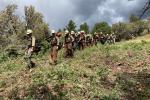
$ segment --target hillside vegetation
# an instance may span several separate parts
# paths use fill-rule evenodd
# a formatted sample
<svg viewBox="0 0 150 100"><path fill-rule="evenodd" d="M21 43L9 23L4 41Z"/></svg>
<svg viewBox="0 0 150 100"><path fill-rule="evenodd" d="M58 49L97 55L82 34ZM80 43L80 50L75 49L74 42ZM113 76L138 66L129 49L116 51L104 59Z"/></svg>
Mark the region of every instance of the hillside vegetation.
<svg viewBox="0 0 150 100"><path fill-rule="evenodd" d="M85 22L78 27L74 21L70 20L67 25L63 28L58 30L63 34L66 29L70 32L73 31L77 32L84 30L88 34L93 34L94 32L108 34L115 33L117 43L113 45L107 45L109 44L95 46L87 48L82 51L76 51L74 58L70 59L64 59L64 53L63 49L59 51L58 64L55 66L50 65L48 59L50 48L50 44L47 38L51 36L51 29L47 22L45 22L43 14L37 11L34 6L28 6L24 7L24 17L16 15L17 5L9 5L0 12L0 100L23 100L21 99L28 100L91 100L95 99L106 100L148 100L150 97L150 43L149 39L150 37L149 33L150 31L150 19L144 20L140 19L134 15L129 16L129 22L121 22L115 23L111 26L105 21L100 22L96 22L92 28ZM36 65L32 72L27 69L24 57L24 51L27 44L26 36L26 32L27 28L33 30L33 34L35 37L41 48L40 53L34 54L33 59ZM124 41L129 40L131 41Z"/></svg>
<svg viewBox="0 0 150 100"><path fill-rule="evenodd" d="M60 100L82 100L89 99L93 100L97 99L104 100L126 100L124 99L133 100L148 100L150 97L150 42L148 39L149 35L144 36L130 41L117 43L114 45L103 45L99 44L98 47L93 46L82 51L76 51L74 59L63 59L63 50L59 51L58 65L54 66L49 65L48 54L49 54L48 50L44 55L39 53L38 55L34 55L33 59L36 64L36 66L31 73L26 68L26 64L22 55L16 58L14 57L8 58L5 53L0 53L0 100L7 99L15 99L36 100L34 99L43 100L47 99Z"/></svg>

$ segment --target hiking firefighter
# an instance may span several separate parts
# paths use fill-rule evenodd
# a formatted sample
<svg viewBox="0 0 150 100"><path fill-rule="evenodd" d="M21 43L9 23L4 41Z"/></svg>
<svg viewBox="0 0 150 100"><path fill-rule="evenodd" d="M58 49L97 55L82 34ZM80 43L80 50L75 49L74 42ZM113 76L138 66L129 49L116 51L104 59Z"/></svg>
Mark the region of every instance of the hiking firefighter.
<svg viewBox="0 0 150 100"><path fill-rule="evenodd" d="M116 40L116 36L113 32L112 34L112 43L115 44Z"/></svg>
<svg viewBox="0 0 150 100"><path fill-rule="evenodd" d="M52 30L51 33L52 33L51 36L52 34L51 41L51 49L49 57L50 61L50 62L52 65L56 65L57 63L57 57L59 46L59 37L56 35L55 30Z"/></svg>
<svg viewBox="0 0 150 100"><path fill-rule="evenodd" d="M80 33L79 42L78 40L79 50L83 50L85 47L85 33L86 32L82 31Z"/></svg>
<svg viewBox="0 0 150 100"><path fill-rule="evenodd" d="M64 43L65 51L65 58L69 58L74 56L73 43L74 40L73 39L69 33L69 31L67 29L65 32L65 39Z"/></svg>
<svg viewBox="0 0 150 100"><path fill-rule="evenodd" d="M87 34L86 37L86 45L87 47L92 46L92 43L93 39L91 35L92 34Z"/></svg>
<svg viewBox="0 0 150 100"><path fill-rule="evenodd" d="M100 31L100 36L99 37L101 44L103 44L104 45L106 41L105 35L101 32Z"/></svg>
<svg viewBox="0 0 150 100"><path fill-rule="evenodd" d="M97 46L98 40L99 42L99 37L97 32L95 32L93 36L93 38L95 46Z"/></svg>
<svg viewBox="0 0 150 100"><path fill-rule="evenodd" d="M25 58L27 62L27 67L31 70L29 71L33 71L30 69L33 68L35 65L35 63L31 60L33 52L34 52L35 44L35 37L31 34L33 33L32 30L28 29L26 35L27 33L27 39L28 41L27 46L25 51L25 55L26 57Z"/></svg>
<svg viewBox="0 0 150 100"><path fill-rule="evenodd" d="M71 35L73 48L74 52L76 50L77 46L76 37L77 39L75 32L73 31L71 31Z"/></svg>

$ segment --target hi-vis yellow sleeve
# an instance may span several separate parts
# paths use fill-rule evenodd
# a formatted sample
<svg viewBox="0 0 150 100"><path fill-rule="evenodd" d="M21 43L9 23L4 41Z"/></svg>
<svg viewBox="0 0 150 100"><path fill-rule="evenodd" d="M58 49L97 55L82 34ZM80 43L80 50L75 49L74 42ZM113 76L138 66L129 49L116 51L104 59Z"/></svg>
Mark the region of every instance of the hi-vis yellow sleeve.
<svg viewBox="0 0 150 100"><path fill-rule="evenodd" d="M36 37L32 36L32 46L35 46L35 38Z"/></svg>

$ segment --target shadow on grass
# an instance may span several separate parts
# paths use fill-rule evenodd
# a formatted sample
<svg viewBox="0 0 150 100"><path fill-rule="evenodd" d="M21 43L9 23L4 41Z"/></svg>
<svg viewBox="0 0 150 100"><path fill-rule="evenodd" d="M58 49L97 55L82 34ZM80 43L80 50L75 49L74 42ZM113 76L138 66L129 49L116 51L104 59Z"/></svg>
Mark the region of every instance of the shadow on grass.
<svg viewBox="0 0 150 100"><path fill-rule="evenodd" d="M17 88L15 89L9 93L8 98L12 100L20 100L24 99L31 100L31 99L36 100L69 100L69 98L67 96L68 91L64 89L64 85L62 84L57 85L59 84L56 85L52 87L47 85L43 85L33 86L28 89L29 90L21 89L23 90L18 90Z"/></svg>
<svg viewBox="0 0 150 100"><path fill-rule="evenodd" d="M120 86L120 90L124 93L123 94L122 98L129 100L148 100L150 97L150 75L146 70L142 70L144 71L141 71L137 73L123 73L119 74L116 80L117 84L118 82Z"/></svg>

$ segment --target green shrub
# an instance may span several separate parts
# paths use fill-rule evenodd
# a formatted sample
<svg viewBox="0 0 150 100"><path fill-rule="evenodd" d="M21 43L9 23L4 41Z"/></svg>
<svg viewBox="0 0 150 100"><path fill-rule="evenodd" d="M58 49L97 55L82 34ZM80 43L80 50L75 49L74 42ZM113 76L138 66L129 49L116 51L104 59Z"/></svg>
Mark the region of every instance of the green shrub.
<svg viewBox="0 0 150 100"><path fill-rule="evenodd" d="M45 84L44 77L45 76L41 73L37 73L32 76L33 83L37 85L41 85Z"/></svg>
<svg viewBox="0 0 150 100"><path fill-rule="evenodd" d="M111 95L107 96L104 96L100 97L100 100L119 100L119 98L114 96L115 95Z"/></svg>
<svg viewBox="0 0 150 100"><path fill-rule="evenodd" d="M6 84L7 83L3 80L0 80L0 88L3 88Z"/></svg>
<svg viewBox="0 0 150 100"><path fill-rule="evenodd" d="M107 68L105 67L100 67L97 71L97 75L102 79L104 79L108 76L109 72Z"/></svg>
<svg viewBox="0 0 150 100"><path fill-rule="evenodd" d="M52 77L56 79L61 82L62 82L66 80L66 81L69 80L73 80L75 78L75 74L73 70L74 69L69 68L71 67L67 65L61 65L59 66L57 67L59 68L54 69L51 74L54 76Z"/></svg>
<svg viewBox="0 0 150 100"><path fill-rule="evenodd" d="M46 41L42 41L41 44L41 49L40 54L42 54L42 55L46 53L50 48L50 43Z"/></svg>
<svg viewBox="0 0 150 100"><path fill-rule="evenodd" d="M4 70L9 71L15 70L21 67L19 66L21 65L19 65L15 63L7 63L6 66L3 66Z"/></svg>
<svg viewBox="0 0 150 100"><path fill-rule="evenodd" d="M18 55L17 49L13 48L10 48L6 50L7 54L8 57L11 58L16 58Z"/></svg>
<svg viewBox="0 0 150 100"><path fill-rule="evenodd" d="M1 53L0 56L0 63L1 63L8 60L8 58L5 53Z"/></svg>

